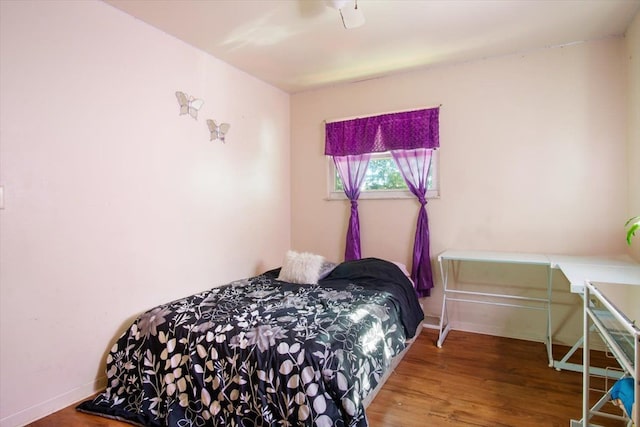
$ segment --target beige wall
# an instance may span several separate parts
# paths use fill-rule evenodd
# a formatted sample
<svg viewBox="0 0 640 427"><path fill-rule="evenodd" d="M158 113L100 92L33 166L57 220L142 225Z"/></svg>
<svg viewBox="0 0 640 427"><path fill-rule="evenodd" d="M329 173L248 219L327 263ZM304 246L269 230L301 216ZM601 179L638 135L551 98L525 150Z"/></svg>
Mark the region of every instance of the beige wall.
<svg viewBox="0 0 640 427"><path fill-rule="evenodd" d="M432 258L447 248L573 254L618 254L626 251L620 230L627 214L626 126L627 122L624 39L615 38L431 69L292 95L292 243L295 248L315 251L335 260L342 259L349 208L347 201L325 201L326 191L323 120L443 104L440 117L441 146L440 155L441 197L428 202ZM363 256L373 256L410 263L418 204L413 200L361 200L360 205ZM542 321L529 312L461 305L455 309L468 311L463 320L454 313L453 320L460 328L523 338L540 338ZM557 341L572 343L581 331L576 296L562 294L554 311ZM427 314L439 314L442 296L441 277L436 273L436 290L425 302ZM559 291L569 289L561 274L556 280Z"/></svg>
<svg viewBox="0 0 640 427"><path fill-rule="evenodd" d="M627 159L629 172L628 187L629 206L628 217L640 215L640 11L636 15L631 25L626 33L626 56L628 59L628 118L628 155ZM629 250L633 257L640 261L640 236L637 232Z"/></svg>
<svg viewBox="0 0 640 427"><path fill-rule="evenodd" d="M4 208L0 213L0 426L17 426L89 396L104 380L105 353L133 316L153 306L279 265L290 243L289 148L289 95L276 89L99 1L0 1L0 183L4 188ZM194 94L206 101L197 120L180 115L175 90ZM232 123L226 144L208 141L207 117Z"/></svg>
<svg viewBox="0 0 640 427"><path fill-rule="evenodd" d="M288 247L317 252L335 260L341 260L349 208L346 202L326 201L323 119L441 104L441 198L429 202L433 257L445 248L459 248L590 254L616 253L626 250L619 237L621 222L640 209L638 127L627 123L626 78L629 74L628 115L638 118L638 38L638 15L625 40L613 39L432 69L289 96L102 3L59 1L0 1L0 184L4 189L5 208L0 211L0 427L17 426L85 397L102 384L105 352L134 315L154 305L275 266ZM364 255L410 262L417 207L415 200L364 200L361 204ZM539 336L539 322L534 315L473 307L459 324L463 328L525 338ZM570 342L580 329L572 295L562 295L554 313L560 340ZM198 121L178 114L175 90L192 93L206 100ZM232 123L227 144L209 142L206 117ZM428 313L439 313L442 279L436 274L437 289L425 302ZM525 275L524 283L538 281L540 271L505 270L508 279Z"/></svg>

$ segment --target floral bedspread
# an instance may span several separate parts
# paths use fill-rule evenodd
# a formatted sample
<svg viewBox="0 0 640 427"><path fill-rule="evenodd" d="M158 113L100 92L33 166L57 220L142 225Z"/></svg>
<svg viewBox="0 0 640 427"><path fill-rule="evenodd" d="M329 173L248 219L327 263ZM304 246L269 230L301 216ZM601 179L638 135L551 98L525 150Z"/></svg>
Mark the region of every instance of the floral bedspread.
<svg viewBox="0 0 640 427"><path fill-rule="evenodd" d="M340 264L326 279L315 285L290 284L276 280L278 269L247 279L237 281L154 308L141 315L118 340L107 357L107 389L93 400L81 403L79 410L146 426L339 426L368 426L362 400L378 383L393 357L405 348L406 339L412 337L423 315L411 284L394 264L372 258Z"/></svg>

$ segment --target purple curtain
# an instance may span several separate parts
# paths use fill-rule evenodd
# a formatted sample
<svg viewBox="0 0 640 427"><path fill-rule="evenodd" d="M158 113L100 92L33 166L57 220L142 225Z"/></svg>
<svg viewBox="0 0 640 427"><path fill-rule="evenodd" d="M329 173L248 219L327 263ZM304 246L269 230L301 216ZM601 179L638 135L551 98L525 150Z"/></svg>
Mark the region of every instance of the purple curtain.
<svg viewBox="0 0 640 427"><path fill-rule="evenodd" d="M360 259L360 243L357 201L369 158L363 161L359 156L375 152L409 153L407 159L398 161L398 157L394 156L409 188L421 203L414 247L412 274L420 296L429 296L433 283L429 253L429 233L425 198L431 150L439 147L439 107L434 108L387 114L336 122L326 123L325 155L332 155L345 186L345 192L351 201L351 214L345 254L345 259Z"/></svg>
<svg viewBox="0 0 640 427"><path fill-rule="evenodd" d="M366 153L359 155L337 156L333 157L336 168L343 183L345 193L351 203L351 211L348 229L346 238L345 261L361 259L360 232L359 225L358 204L358 200L360 193L360 189L364 180L370 158L370 154Z"/></svg>
<svg viewBox="0 0 640 427"><path fill-rule="evenodd" d="M417 292L419 297L430 296L430 292L434 285L429 250L429 233L427 212L425 207L427 203L426 196L432 151L431 149L420 148L412 150L396 150L390 151L411 193L415 195L420 203L414 243L412 269L411 276L415 283Z"/></svg>
<svg viewBox="0 0 640 427"><path fill-rule="evenodd" d="M439 108L435 108L388 114L343 121L326 123L326 132L325 154L335 156L355 155L376 152L384 152L394 150L409 150L419 148L439 148Z"/></svg>

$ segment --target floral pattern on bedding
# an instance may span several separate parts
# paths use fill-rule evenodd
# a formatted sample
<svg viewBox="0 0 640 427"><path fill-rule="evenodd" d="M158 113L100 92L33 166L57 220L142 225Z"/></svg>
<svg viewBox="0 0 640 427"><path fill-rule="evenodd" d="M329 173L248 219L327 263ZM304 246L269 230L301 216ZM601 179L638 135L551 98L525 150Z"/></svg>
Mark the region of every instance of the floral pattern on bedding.
<svg viewBox="0 0 640 427"><path fill-rule="evenodd" d="M192 427L199 426L367 426L362 400L378 383L395 355L404 349L407 335L394 293L355 283L350 280L327 280L315 285L296 285L275 280L276 275L266 273L249 279L242 280L157 307L141 315L118 340L107 356L107 389L93 400L81 404L78 409L140 425Z"/></svg>

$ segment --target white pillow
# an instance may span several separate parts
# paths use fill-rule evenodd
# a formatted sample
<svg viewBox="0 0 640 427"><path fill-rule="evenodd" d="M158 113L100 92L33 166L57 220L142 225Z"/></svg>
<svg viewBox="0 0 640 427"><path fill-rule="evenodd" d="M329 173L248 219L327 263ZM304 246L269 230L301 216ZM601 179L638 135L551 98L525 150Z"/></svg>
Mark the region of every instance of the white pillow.
<svg viewBox="0 0 640 427"><path fill-rule="evenodd" d="M324 257L306 252L299 253L289 249L286 254L280 273L277 279L282 281L299 284L317 284L319 279L320 271L324 261Z"/></svg>

